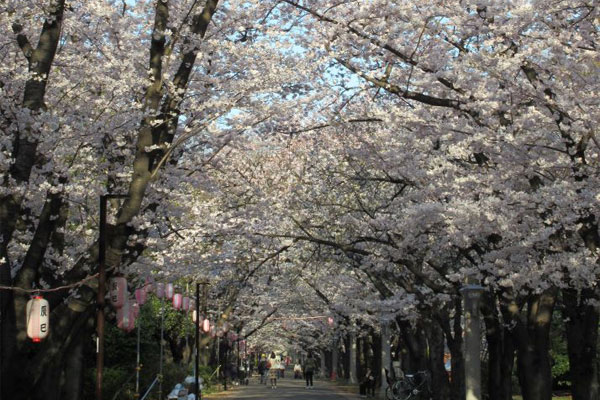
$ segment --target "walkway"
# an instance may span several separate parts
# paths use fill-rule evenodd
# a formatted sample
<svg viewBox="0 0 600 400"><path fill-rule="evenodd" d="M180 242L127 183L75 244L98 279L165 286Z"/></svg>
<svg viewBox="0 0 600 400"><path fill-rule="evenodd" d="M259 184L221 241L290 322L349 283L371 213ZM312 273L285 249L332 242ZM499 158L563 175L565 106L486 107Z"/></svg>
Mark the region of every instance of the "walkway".
<svg viewBox="0 0 600 400"><path fill-rule="evenodd" d="M258 400L263 399L302 400L350 400L361 399L358 395L350 393L345 393L338 390L334 386L322 381L316 381L313 389L306 389L303 380L295 380L290 378L278 379L277 389L271 389L271 387L259 384L255 376L248 386L236 386L230 391L212 396L207 396L202 398L207 400L218 399L233 399L237 400L250 399Z"/></svg>

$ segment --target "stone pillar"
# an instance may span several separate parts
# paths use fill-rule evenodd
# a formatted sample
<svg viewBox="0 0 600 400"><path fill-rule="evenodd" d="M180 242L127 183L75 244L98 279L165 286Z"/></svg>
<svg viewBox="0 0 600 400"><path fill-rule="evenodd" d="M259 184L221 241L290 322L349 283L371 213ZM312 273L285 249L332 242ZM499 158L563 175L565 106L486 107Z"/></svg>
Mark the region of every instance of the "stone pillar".
<svg viewBox="0 0 600 400"><path fill-rule="evenodd" d="M479 307L479 302L483 287L476 285L466 285L461 290L464 300L464 315L465 329L464 327L465 338L464 342L465 346L465 372L466 394L466 400L481 400L481 362L480 358L481 346L481 333Z"/></svg>
<svg viewBox="0 0 600 400"><path fill-rule="evenodd" d="M390 325L389 321L382 321L381 324L381 369L380 373L381 383L381 392L384 394L388 386L385 373L386 368L390 373L391 369L391 340Z"/></svg>
<svg viewBox="0 0 600 400"><path fill-rule="evenodd" d="M358 384L357 373L357 341L356 336L355 325L349 335L349 358L350 356L349 365L349 383L354 384Z"/></svg>

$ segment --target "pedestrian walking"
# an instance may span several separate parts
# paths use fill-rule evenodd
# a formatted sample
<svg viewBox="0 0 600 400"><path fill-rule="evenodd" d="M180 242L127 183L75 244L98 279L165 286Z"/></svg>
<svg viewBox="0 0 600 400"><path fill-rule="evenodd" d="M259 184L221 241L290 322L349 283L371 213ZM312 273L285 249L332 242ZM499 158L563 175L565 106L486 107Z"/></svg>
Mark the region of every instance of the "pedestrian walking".
<svg viewBox="0 0 600 400"><path fill-rule="evenodd" d="M266 355L262 354L260 359L258 363L257 369L260 376L260 384L266 384L267 381L266 376L268 370L267 366L267 362Z"/></svg>
<svg viewBox="0 0 600 400"><path fill-rule="evenodd" d="M306 380L306 388L309 389L313 388L313 376L317 366L316 362L317 361L313 358L312 353L309 353L304 365L303 373Z"/></svg>
<svg viewBox="0 0 600 400"><path fill-rule="evenodd" d="M279 365L279 369L280 373L279 377L283 379L285 376L285 370L286 366L284 362L282 361L280 361Z"/></svg>
<svg viewBox="0 0 600 400"><path fill-rule="evenodd" d="M267 365L269 368L269 377L271 385L271 388L274 389L277 387L277 379L279 371L279 362L275 353L276 352L272 352L267 363Z"/></svg>
<svg viewBox="0 0 600 400"><path fill-rule="evenodd" d="M375 377L370 368L367 368L365 375L361 381L360 380L359 390L361 397L369 397L370 394L373 398L375 395Z"/></svg>
<svg viewBox="0 0 600 400"><path fill-rule="evenodd" d="M294 374L294 379L300 379L302 376L302 367L300 363L298 362L297 361L293 368Z"/></svg>

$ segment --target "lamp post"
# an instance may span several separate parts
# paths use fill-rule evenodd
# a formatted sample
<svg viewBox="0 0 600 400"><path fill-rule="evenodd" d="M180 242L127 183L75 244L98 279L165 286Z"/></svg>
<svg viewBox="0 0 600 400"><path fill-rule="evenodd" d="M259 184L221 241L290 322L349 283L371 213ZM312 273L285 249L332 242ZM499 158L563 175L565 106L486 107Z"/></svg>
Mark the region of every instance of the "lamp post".
<svg viewBox="0 0 600 400"><path fill-rule="evenodd" d="M105 296L106 274L106 228L107 204L109 199L129 198L127 195L115 194L100 195L99 243L99 252L98 256L99 266L97 301L97 358L96 381L96 400L102 400L102 384L104 357L104 324L105 320L104 316Z"/></svg>
<svg viewBox="0 0 600 400"><path fill-rule="evenodd" d="M468 284L461 288L461 293L464 299L465 317L465 372L466 394L466 400L481 400L481 362L480 358L481 344L481 330L480 325L479 302L482 293L484 289L481 285Z"/></svg>

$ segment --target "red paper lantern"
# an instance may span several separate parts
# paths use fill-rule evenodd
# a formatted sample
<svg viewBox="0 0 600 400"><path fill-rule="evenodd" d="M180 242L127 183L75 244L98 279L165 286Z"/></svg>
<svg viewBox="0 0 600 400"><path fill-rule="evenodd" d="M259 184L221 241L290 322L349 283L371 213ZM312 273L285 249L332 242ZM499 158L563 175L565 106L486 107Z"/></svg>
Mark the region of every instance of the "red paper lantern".
<svg viewBox="0 0 600 400"><path fill-rule="evenodd" d="M168 283L166 286L165 291L165 295L167 299L172 299L174 294L174 287L172 283Z"/></svg>
<svg viewBox="0 0 600 400"><path fill-rule="evenodd" d="M210 322L207 317L206 319L204 319L202 328L205 333L208 333L210 330Z"/></svg>
<svg viewBox="0 0 600 400"><path fill-rule="evenodd" d="M178 293L177 293L173 295L172 300L172 304L174 309L179 310L182 306L182 294Z"/></svg>
<svg viewBox="0 0 600 400"><path fill-rule="evenodd" d="M156 296L160 299L164 298L165 296L165 284L161 282L160 282L156 284Z"/></svg>
<svg viewBox="0 0 600 400"><path fill-rule="evenodd" d="M152 287L154 283L154 278L151 276L147 276L145 279L145 286L149 286Z"/></svg>
<svg viewBox="0 0 600 400"><path fill-rule="evenodd" d="M129 324L125 327L125 331L128 332L130 332L135 329L135 323L137 319L137 312L136 314L135 309L132 305L132 307L130 307Z"/></svg>
<svg viewBox="0 0 600 400"><path fill-rule="evenodd" d="M46 338L49 332L49 302L41 297L42 296L37 295L27 302L26 309L27 331L27 336L32 339L32 341L37 343Z"/></svg>
<svg viewBox="0 0 600 400"><path fill-rule="evenodd" d="M143 288L139 288L135 290L135 295L136 301L140 306L144 304L145 304L147 297L147 293L145 289Z"/></svg>
<svg viewBox="0 0 600 400"><path fill-rule="evenodd" d="M126 278L122 277L115 277L110 280L110 287L109 291L110 295L110 300L113 307L118 308L123 307L126 300L127 294L127 282Z"/></svg>
<svg viewBox="0 0 600 400"><path fill-rule="evenodd" d="M136 305L131 303L127 300L123 306L117 310L117 326L118 328L127 332L131 332L135 327L135 321L137 317L137 313L135 309Z"/></svg>
<svg viewBox="0 0 600 400"><path fill-rule="evenodd" d="M119 329L126 330L130 327L130 319L133 319L133 313L130 306L129 301L125 301L122 307L117 310L117 326Z"/></svg>
<svg viewBox="0 0 600 400"><path fill-rule="evenodd" d="M146 279L145 283L142 289L143 289L146 294L146 295L150 293L154 292L154 283L148 279Z"/></svg>

